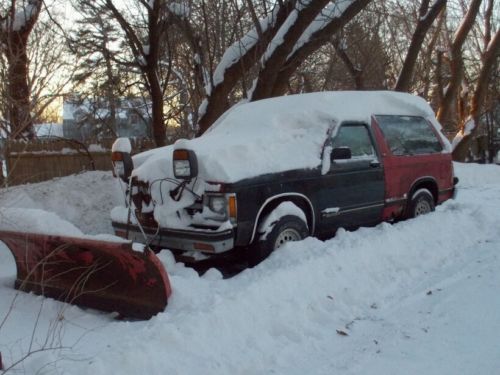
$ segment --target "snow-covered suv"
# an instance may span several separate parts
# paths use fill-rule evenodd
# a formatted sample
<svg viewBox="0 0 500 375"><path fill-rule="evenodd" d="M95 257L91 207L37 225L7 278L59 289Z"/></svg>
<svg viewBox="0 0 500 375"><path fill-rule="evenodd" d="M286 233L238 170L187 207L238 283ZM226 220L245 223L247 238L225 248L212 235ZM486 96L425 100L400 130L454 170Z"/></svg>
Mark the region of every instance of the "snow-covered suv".
<svg viewBox="0 0 500 375"><path fill-rule="evenodd" d="M436 205L453 197L457 180L454 176L449 142L445 139L430 107L423 99L407 94L392 92L328 92L281 97L240 105L228 111L202 136L196 139L178 141L173 145L136 155L132 162L123 141L117 142L113 154L115 173L129 184L127 204L112 211L113 226L118 235L154 246L180 252L195 259L227 252L236 248L245 250L253 262L259 261L286 242L299 240L310 235L323 238L332 236L339 227L352 228L400 218L414 217L432 211Z"/></svg>

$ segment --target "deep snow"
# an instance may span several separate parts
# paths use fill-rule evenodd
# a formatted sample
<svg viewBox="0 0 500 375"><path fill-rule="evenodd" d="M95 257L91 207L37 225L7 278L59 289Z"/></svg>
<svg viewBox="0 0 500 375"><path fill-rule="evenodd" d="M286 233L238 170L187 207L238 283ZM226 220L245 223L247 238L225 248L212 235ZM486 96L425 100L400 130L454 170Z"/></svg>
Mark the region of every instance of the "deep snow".
<svg viewBox="0 0 500 375"><path fill-rule="evenodd" d="M113 321L112 315L78 308L40 297L17 292L12 289L15 272L13 259L4 246L0 246L0 321L9 314L0 329L0 350L6 367L27 352L39 308L41 312L32 349L37 349L47 337L68 348L35 354L24 361L19 370L26 373L67 374L262 374L500 374L500 296L498 292L500 285L500 167L455 164L456 173L461 180L458 198L438 207L435 213L393 225L386 223L352 232L340 231L336 237L324 242L311 238L282 247L261 264L225 281L214 268L200 278L193 270L175 262L167 250L159 255L167 268L173 288L173 295L165 312L146 322ZM51 211L73 224L85 233L110 233L109 210L115 204L112 192L119 189L112 178L103 173L91 172L58 180L0 191L0 204ZM17 294L11 314L10 303Z"/></svg>
<svg viewBox="0 0 500 375"><path fill-rule="evenodd" d="M436 120L431 107L420 97L411 94L388 91L339 91L291 95L262 100L235 106L227 111L200 137L189 140L179 140L173 145L149 151L134 158L135 169L133 174L143 181L151 181L168 177L173 178L171 156L173 149L189 149L195 151L198 161L198 178L207 181L231 183L268 173L276 173L296 169L314 169L321 165L322 150L329 130L335 133L342 122L362 122L370 125L373 115L419 116L426 119L437 129L445 148L444 152L451 152L451 145L441 132L441 126ZM290 152L290 150L300 150L300 152Z"/></svg>

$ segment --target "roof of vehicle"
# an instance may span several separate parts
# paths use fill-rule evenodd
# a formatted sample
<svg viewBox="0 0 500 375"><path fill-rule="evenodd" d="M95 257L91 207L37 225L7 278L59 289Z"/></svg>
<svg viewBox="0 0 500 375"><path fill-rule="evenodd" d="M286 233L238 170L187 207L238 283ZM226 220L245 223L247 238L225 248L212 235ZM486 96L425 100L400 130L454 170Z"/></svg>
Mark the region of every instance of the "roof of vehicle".
<svg viewBox="0 0 500 375"><path fill-rule="evenodd" d="M321 153L326 134L329 128L344 121L360 121L370 123L372 115L385 114L422 116L430 120L436 128L440 128L429 105L422 98L408 94L389 91L325 92L285 96L238 105L228 111L201 137L191 140L182 140L175 143L174 148L187 148L195 151L199 161L199 177L209 181L234 182L266 173L274 173L294 169L317 168L321 163ZM166 163L165 157L171 158L171 147L158 150L159 156L155 152L133 159L138 162L159 157ZM136 173L148 180L154 177L144 164ZM164 163L161 168L166 171Z"/></svg>

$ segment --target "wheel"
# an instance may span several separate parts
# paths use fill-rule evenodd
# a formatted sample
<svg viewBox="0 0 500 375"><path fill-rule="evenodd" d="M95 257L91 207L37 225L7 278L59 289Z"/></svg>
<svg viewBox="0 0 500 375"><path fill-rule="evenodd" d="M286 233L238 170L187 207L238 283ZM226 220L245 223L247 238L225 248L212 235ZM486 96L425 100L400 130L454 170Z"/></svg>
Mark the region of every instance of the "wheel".
<svg viewBox="0 0 500 375"><path fill-rule="evenodd" d="M309 231L306 223L299 217L292 215L287 215L280 218L274 225L265 238L261 238L253 245L249 248L248 259L249 265L252 266L256 265L269 256L272 252L285 244L285 243L295 241L300 241L309 235Z"/></svg>
<svg viewBox="0 0 500 375"><path fill-rule="evenodd" d="M408 212L407 217L412 218L432 212L435 208L434 198L432 194L429 190L425 189L418 189L413 195L410 203Z"/></svg>

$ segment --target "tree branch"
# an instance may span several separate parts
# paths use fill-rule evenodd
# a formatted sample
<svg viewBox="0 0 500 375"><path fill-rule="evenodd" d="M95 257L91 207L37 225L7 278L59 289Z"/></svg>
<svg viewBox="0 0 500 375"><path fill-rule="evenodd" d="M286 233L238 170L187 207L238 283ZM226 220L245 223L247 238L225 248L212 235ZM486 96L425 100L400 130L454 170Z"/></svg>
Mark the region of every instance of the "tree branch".
<svg viewBox="0 0 500 375"><path fill-rule="evenodd" d="M420 17L417 23L404 63L397 82L395 88L396 91L408 92L410 89L413 73L419 53L422 48L422 45L429 30L435 20L445 8L447 0L437 0L432 7L428 10L429 2L424 0L421 5L419 13Z"/></svg>
<svg viewBox="0 0 500 375"><path fill-rule="evenodd" d="M330 40L331 36L335 34L366 7L372 0L354 0L342 13L339 17L335 17L330 19L326 22L325 26L314 32L306 42L289 55L285 64L281 70L276 80L279 84L275 85L271 96L276 96L283 95L287 89L287 83L289 79L306 58Z"/></svg>

